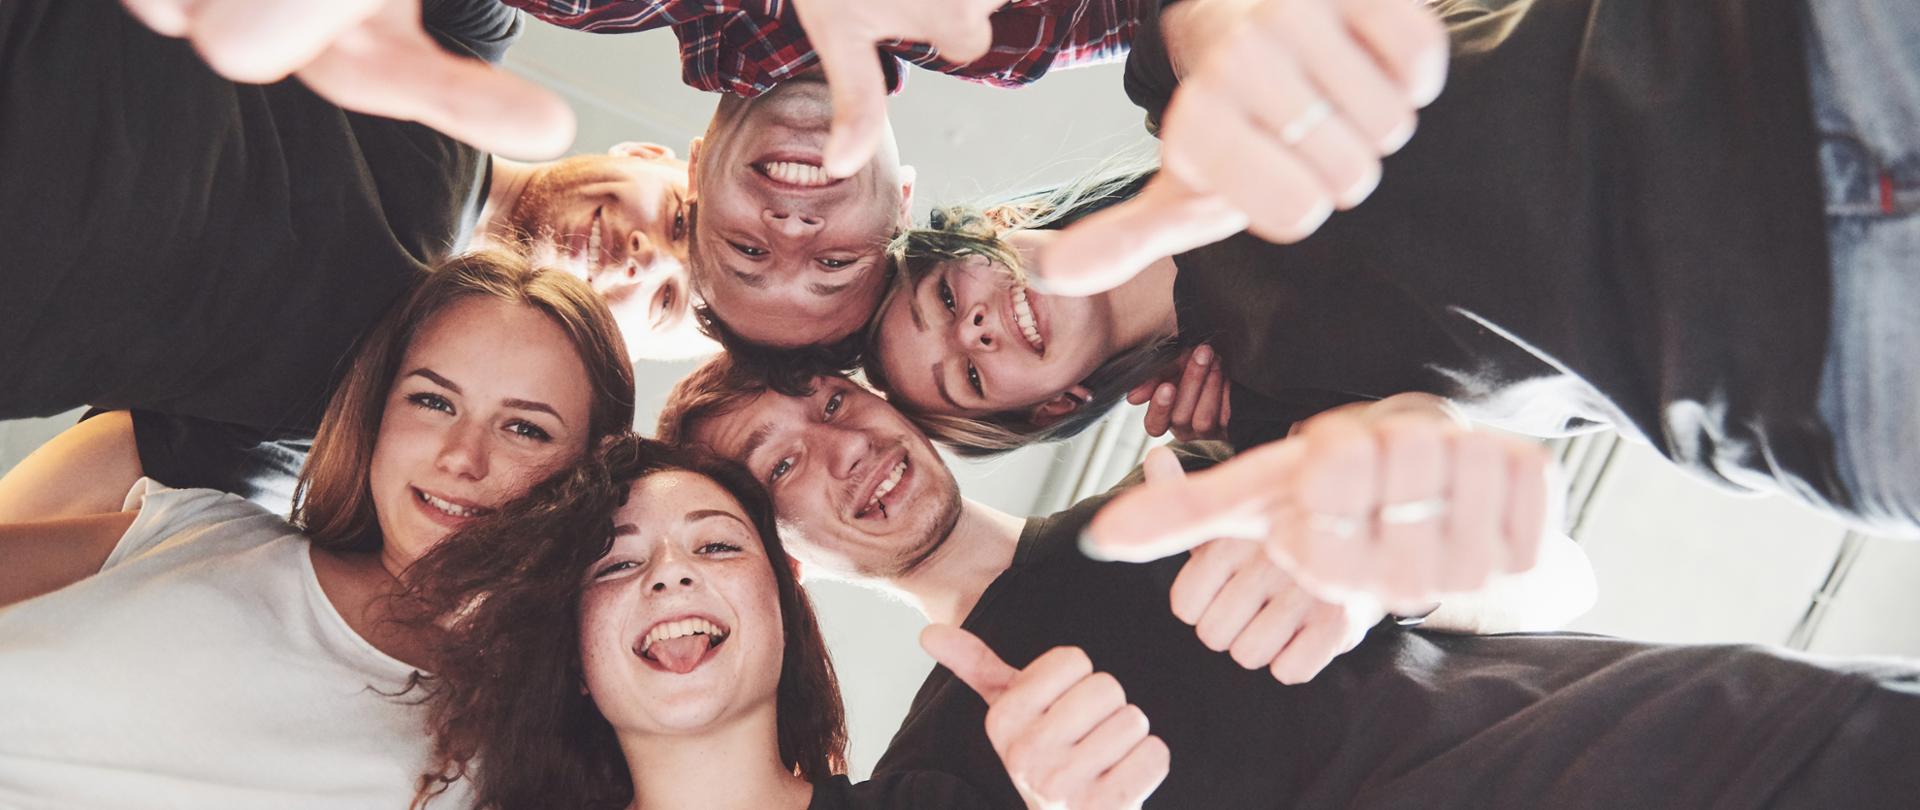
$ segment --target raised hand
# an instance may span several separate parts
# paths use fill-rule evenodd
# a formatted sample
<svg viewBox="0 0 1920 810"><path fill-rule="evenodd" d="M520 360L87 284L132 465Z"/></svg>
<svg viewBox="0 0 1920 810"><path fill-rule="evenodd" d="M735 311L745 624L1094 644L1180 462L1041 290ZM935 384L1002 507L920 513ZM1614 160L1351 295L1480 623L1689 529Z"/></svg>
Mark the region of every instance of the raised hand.
<svg viewBox="0 0 1920 810"><path fill-rule="evenodd" d="M1184 441L1224 439L1230 418L1230 382L1211 347L1204 345L1184 350L1168 374L1144 381L1129 392L1126 400L1133 405L1148 404L1144 427L1149 435L1159 437L1171 430L1177 440Z"/></svg>
<svg viewBox="0 0 1920 810"><path fill-rule="evenodd" d="M1359 205L1379 183L1382 158L1403 146L1413 133L1417 110L1434 100L1444 83L1448 55L1446 33L1431 10L1412 0L1193 0L1168 10L1162 21L1169 52L1182 79L1162 119L1162 173L1133 200L1084 219L1043 250L1035 270L1049 290L1065 294L1093 294L1121 284L1155 260L1216 241L1244 229L1272 242L1289 243L1308 237L1335 210Z"/></svg>
<svg viewBox="0 0 1920 810"><path fill-rule="evenodd" d="M884 76L875 44L893 39L929 42L948 60L965 63L985 55L992 44L990 16L1006 0L794 0L794 10L818 57L832 91L834 118L822 166L832 177L850 177L872 158L886 127Z"/></svg>
<svg viewBox="0 0 1920 810"><path fill-rule="evenodd" d="M1281 683L1296 684L1311 680L1334 658L1356 646L1385 613L1377 601L1363 597L1337 602L1325 600L1298 586L1290 575L1267 559L1259 543L1240 539L1217 539L1194 548L1169 591L1171 606L1176 617L1195 627L1199 640L1210 649L1227 654L1247 669L1266 668ZM1143 465L1148 483L1183 481L1185 474L1172 452L1163 447L1152 450Z"/></svg>
<svg viewBox="0 0 1920 810"><path fill-rule="evenodd" d="M1394 407L1398 397L1363 407L1337 409L1311 419L1287 439L1258 447L1194 476L1148 482L1112 500L1089 524L1082 543L1089 554L1132 562L1156 559L1224 537L1260 541L1268 557L1314 594L1335 603L1370 595L1396 611L1413 612L1453 594L1475 591L1496 576L1533 568L1543 542L1558 525L1559 501L1545 449L1532 442L1470 429L1436 406Z"/></svg>
<svg viewBox="0 0 1920 810"><path fill-rule="evenodd" d="M535 84L473 59L456 56L440 48L422 28L419 0L122 0L133 15L161 34L189 39L217 74L239 82L268 83L294 74L319 95L349 111L415 121L494 154L532 161L555 157L571 145L576 124L571 109L556 96Z"/></svg>
<svg viewBox="0 0 1920 810"><path fill-rule="evenodd" d="M1126 702L1124 690L1110 674L1094 671L1090 659L1077 647L1055 647L1021 670L1009 666L973 633L937 623L923 630L920 643L932 657L978 693L988 705L985 732L1029 807L1068 810L1116 810L1139 807L1168 775L1170 753L1162 740L1149 734L1147 717L1136 707Z"/></svg>

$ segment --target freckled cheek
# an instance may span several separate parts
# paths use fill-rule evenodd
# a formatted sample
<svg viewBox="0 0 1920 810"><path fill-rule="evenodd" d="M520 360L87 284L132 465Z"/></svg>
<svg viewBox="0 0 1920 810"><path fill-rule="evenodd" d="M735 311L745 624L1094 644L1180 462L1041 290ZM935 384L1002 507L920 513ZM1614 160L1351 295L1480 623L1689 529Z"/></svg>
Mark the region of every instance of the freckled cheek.
<svg viewBox="0 0 1920 810"><path fill-rule="evenodd" d="M582 668L590 688L613 675L617 666L630 654L618 623L609 614L609 600L590 594L584 598L581 608L580 649Z"/></svg>

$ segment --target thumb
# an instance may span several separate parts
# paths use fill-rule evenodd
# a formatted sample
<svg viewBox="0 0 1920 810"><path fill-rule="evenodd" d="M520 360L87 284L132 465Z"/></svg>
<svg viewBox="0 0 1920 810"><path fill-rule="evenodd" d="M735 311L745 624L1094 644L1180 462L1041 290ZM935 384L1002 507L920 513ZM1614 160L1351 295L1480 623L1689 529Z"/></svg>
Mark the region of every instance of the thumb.
<svg viewBox="0 0 1920 810"><path fill-rule="evenodd" d="M1142 463L1142 469L1145 482L1149 484L1164 482L1178 482L1185 479L1185 471L1176 454L1169 448L1163 445L1155 447L1149 451Z"/></svg>
<svg viewBox="0 0 1920 810"><path fill-rule="evenodd" d="M1219 197L1194 191L1163 171L1130 201L1089 216L1066 229L1042 249L1033 272L1044 292L1065 295L1092 295L1117 287L1160 259L1225 238L1247 227L1247 217Z"/></svg>
<svg viewBox="0 0 1920 810"><path fill-rule="evenodd" d="M1092 559L1131 562L1148 562L1185 551L1216 539L1264 540L1272 529L1267 508L1289 490L1302 450L1296 443L1276 442L1239 455L1206 471L1169 480L1148 481L1115 498L1100 510L1081 535L1081 551Z"/></svg>
<svg viewBox="0 0 1920 810"><path fill-rule="evenodd" d="M1004 693L1019 671L1005 663L985 643L972 633L950 625L930 624L920 634L920 643L924 650L940 664L946 667L991 705Z"/></svg>
<svg viewBox="0 0 1920 810"><path fill-rule="evenodd" d="M830 89L833 117L830 133L823 157L823 168L831 177L842 178L854 175L872 158L888 126L885 104L885 78L875 44L859 35L827 30L812 40Z"/></svg>

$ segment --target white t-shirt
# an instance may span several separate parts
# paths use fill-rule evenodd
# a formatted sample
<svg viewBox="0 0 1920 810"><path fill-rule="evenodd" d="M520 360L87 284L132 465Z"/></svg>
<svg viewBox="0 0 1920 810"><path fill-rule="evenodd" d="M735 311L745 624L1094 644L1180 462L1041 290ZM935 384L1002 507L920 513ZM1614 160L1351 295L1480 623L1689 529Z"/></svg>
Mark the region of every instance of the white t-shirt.
<svg viewBox="0 0 1920 810"><path fill-rule="evenodd" d="M414 669L379 651L350 629L319 587L306 538L279 518L236 496L210 490L173 490L143 478L129 494L127 506L141 511L97 576L0 611L0 808L406 808L429 754L420 690L401 696ZM468 806L464 784L430 804L432 810Z"/></svg>

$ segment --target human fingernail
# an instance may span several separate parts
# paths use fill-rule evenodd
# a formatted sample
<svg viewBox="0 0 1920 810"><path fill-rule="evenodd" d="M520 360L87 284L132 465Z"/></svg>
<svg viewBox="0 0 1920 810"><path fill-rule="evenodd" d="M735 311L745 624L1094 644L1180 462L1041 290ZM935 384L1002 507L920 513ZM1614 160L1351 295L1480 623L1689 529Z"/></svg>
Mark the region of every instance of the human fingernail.
<svg viewBox="0 0 1920 810"><path fill-rule="evenodd" d="M1164 383L1156 389L1154 397L1155 401L1161 404L1171 404L1175 398L1177 391L1175 387L1169 383Z"/></svg>
<svg viewBox="0 0 1920 810"><path fill-rule="evenodd" d="M1193 357L1194 361L1200 365L1206 365L1212 362L1213 356L1210 346L1202 345L1195 350Z"/></svg>
<svg viewBox="0 0 1920 810"><path fill-rule="evenodd" d="M1379 185L1382 175L1377 166L1373 171L1342 193L1340 203L1341 209L1351 209L1365 200Z"/></svg>

